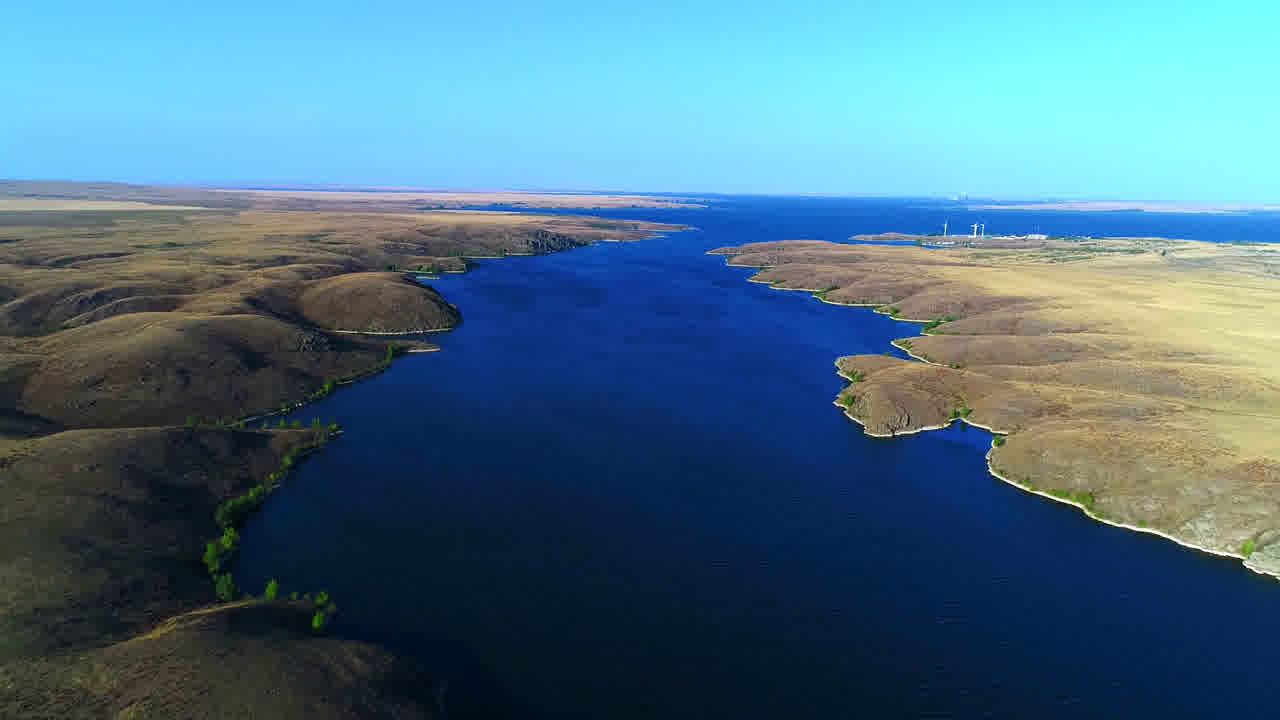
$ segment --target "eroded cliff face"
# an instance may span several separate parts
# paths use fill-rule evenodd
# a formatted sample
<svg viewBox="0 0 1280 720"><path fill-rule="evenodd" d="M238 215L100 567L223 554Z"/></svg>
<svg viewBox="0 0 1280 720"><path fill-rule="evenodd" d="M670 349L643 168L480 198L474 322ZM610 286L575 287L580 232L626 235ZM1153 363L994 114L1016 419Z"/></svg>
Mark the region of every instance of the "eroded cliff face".
<svg viewBox="0 0 1280 720"><path fill-rule="evenodd" d="M812 290L828 303L874 305L882 312L926 323L923 335L894 342L915 360L869 354L838 359L838 372L851 382L835 401L870 434L889 437L967 421L1003 435L988 457L994 474L1014 484L1076 504L1098 519L1156 533L1207 551L1241 557L1254 570L1280 575L1280 383L1280 334L1268 314L1280 305L1280 283L1269 270L1279 258L1271 249L1147 240L1043 245L1025 249L927 251L922 249L802 242L764 243L718 250L733 264L763 268L753 280L783 288Z"/></svg>

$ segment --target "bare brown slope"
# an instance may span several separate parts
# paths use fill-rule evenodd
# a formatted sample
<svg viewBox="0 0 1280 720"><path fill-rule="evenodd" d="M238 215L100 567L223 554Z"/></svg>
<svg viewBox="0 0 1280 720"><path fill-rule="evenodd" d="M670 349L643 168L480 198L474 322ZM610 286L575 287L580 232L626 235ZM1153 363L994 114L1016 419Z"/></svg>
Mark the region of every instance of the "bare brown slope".
<svg viewBox="0 0 1280 720"><path fill-rule="evenodd" d="M312 612L304 603L245 602L203 609L172 618L150 633L79 655L62 655L26 664L0 664L0 716L38 719L145 718L182 718L186 720L217 720L223 718L270 718L282 720L339 720L350 718L405 720L440 717L441 691L418 665L371 644L314 635L308 627Z"/></svg>
<svg viewBox="0 0 1280 720"><path fill-rule="evenodd" d="M818 291L827 302L877 305L882 312L930 323L929 334L896 342L923 363L878 356L840 358L840 373L854 381L837 400L869 433L888 436L941 426L959 417L1009 435L989 456L997 475L1033 490L1073 501L1101 520L1153 531L1207 551L1244 557L1252 569L1280 575L1280 356L1280 331L1272 317L1280 302L1280 248L1139 239L1135 240L1040 243L1024 248L931 251L915 248L799 242L763 243L719 250L734 264L764 268L753 280Z"/></svg>
<svg viewBox="0 0 1280 720"><path fill-rule="evenodd" d="M182 424L188 416L235 419L273 408L265 403L290 404L300 402L328 379L343 378L371 368L385 357L381 348L293 326L273 318L251 315L207 317L164 312L121 316L28 342L25 349L44 358L25 381L18 409L71 427Z"/></svg>
<svg viewBox="0 0 1280 720"><path fill-rule="evenodd" d="M328 329L351 332L390 333L427 332L451 328L461 320L458 311L433 290L427 289L398 273L352 273L310 283L299 297L298 306L303 316L316 325Z"/></svg>
<svg viewBox="0 0 1280 720"><path fill-rule="evenodd" d="M293 446L309 441L311 431L262 432L174 428L72 430L27 442L0 458L4 500L0 536L0 659L47 650L89 647L140 632L173 614L206 604L211 598L209 576L199 561L204 542L218 533L213 512L220 501L244 490L278 467L282 456Z"/></svg>

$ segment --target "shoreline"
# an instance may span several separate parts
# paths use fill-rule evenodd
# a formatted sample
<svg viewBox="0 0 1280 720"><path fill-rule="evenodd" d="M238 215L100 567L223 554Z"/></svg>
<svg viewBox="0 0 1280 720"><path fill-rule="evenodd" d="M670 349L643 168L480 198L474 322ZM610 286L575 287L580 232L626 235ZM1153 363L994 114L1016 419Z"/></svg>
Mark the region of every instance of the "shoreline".
<svg viewBox="0 0 1280 720"><path fill-rule="evenodd" d="M1280 572L1271 572L1255 567L1248 562L1249 558L1241 553L1209 548L1153 528L1136 526L1099 516L1083 505L1073 500L1056 496L1045 491L1026 486L1002 475L992 465L992 453L995 448L993 444L984 455L988 473L992 477L1021 491L1076 508L1086 517L1096 522L1138 533L1156 536L1173 542L1182 547L1216 557L1237 560L1241 566L1256 574L1280 580ZM865 436L880 439L890 439L949 428L953 422L962 422L994 435L1006 436L1010 434L964 418L956 418L940 425L932 425L890 434L871 432L863 421L850 413L848 408L840 404L838 397L831 402L840 409L844 416L857 424ZM888 315L876 309L885 305L839 303L827 300L820 295L821 290L781 287L753 276L746 279L775 290L808 292L821 302L839 306L861 308L872 308L872 312ZM906 354L915 361L940 367L949 367L917 355L899 345L903 338L890 341L890 345ZM726 266L753 269L758 272L773 267L765 265L734 265L729 262L735 255L709 252L707 254L724 256ZM932 321L898 317L889 315L892 319L923 324ZM852 385L853 380L838 369L838 359L836 375ZM916 337L929 337L923 333Z"/></svg>
<svg viewBox="0 0 1280 720"><path fill-rule="evenodd" d="M1176 537L1152 528L1135 526L1099 516L1081 504L1070 499L1058 497L1041 490L1028 487L1006 477L997 471L991 464L991 449L985 455L989 474L996 479L1029 494L1035 495L1076 508L1088 518L1099 523L1139 533L1154 535L1173 542L1183 547L1214 556L1239 560L1242 566L1257 574L1280 580L1280 576L1260 570L1248 564L1247 558L1242 554L1208 548Z"/></svg>
<svg viewBox="0 0 1280 720"><path fill-rule="evenodd" d="M387 336L401 336L448 332L454 329L454 327L448 327L444 328L420 329L401 331L376 331L342 330L332 329L323 331L339 334L360 335Z"/></svg>

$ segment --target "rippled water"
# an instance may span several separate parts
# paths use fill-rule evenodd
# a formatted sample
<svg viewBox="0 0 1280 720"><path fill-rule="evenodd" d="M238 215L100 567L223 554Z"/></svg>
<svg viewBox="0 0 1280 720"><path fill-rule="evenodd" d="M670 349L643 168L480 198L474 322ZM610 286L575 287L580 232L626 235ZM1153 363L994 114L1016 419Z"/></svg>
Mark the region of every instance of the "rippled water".
<svg viewBox="0 0 1280 720"><path fill-rule="evenodd" d="M891 440L868 439L830 403L842 385L831 363L841 354L889 351L888 340L918 332L914 325L745 282L748 273L704 252L722 244L800 237L840 240L855 232L932 231L946 218L957 228L979 217L934 202L737 198L703 211L616 211L609 215L689 222L699 229L635 244L605 244L550 256L483 262L472 272L431 283L462 309L464 325L435 338L444 351L399 359L390 371L299 412L341 419L347 433L303 466L246 529L238 577L250 589L278 576L285 589L328 589L342 606L336 630L393 644L425 658L447 682L453 718L522 718L1177 717L1271 716L1273 668L1280 662L1280 585L1234 563L1090 521L1074 509L1035 498L991 478L985 471L986 432L960 428ZM1280 240L1275 216L988 213L988 231L1163 235L1221 240Z"/></svg>

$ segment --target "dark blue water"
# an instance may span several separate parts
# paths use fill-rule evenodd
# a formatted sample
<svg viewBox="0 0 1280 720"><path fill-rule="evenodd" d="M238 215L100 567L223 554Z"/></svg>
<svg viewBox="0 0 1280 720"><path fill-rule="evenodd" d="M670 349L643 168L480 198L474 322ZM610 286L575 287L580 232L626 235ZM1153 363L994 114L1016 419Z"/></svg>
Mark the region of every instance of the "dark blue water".
<svg viewBox="0 0 1280 720"><path fill-rule="evenodd" d="M390 643L422 657L447 681L452 717L460 719L983 717L1018 718L1271 716L1274 668L1280 667L1280 585L1230 562L1090 521L1071 508L1037 499L991 478L985 471L986 432L959 428L893 440L869 439L830 403L841 386L831 363L842 354L888 351L888 340L915 333L918 326L745 282L748 273L703 252L713 246L792 237L842 239L856 232L929 231L943 219L967 223L964 213L926 202L729 198L704 211L620 211L608 214L689 222L700 229L646 242L600 245L555 255L481 263L473 272L432 283L461 308L466 322L438 340L445 350L398 360L391 370L299 413L341 419L347 434L307 462L247 527L238 576L252 590L276 576L287 589L328 589L342 606L337 631ZM1278 240L1275 218L1006 213L988 221L988 231L1168 235L1221 240Z"/></svg>

